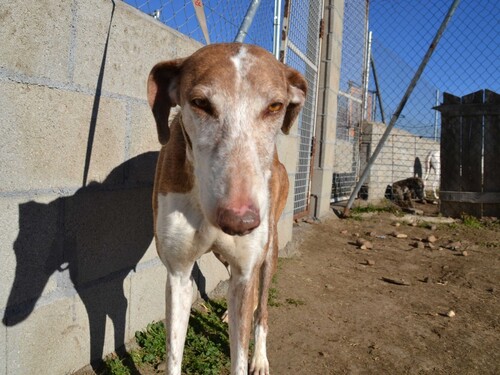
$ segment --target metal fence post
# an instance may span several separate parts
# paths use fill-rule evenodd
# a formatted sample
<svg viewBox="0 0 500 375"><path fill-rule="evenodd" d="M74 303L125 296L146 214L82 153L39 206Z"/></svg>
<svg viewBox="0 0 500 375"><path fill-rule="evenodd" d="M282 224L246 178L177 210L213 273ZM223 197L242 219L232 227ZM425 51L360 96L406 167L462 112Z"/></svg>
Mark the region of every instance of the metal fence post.
<svg viewBox="0 0 500 375"><path fill-rule="evenodd" d="M252 23L256 13L260 4L260 0L253 0L249 7L240 27L240 28L235 39L235 42L244 42L244 40Z"/></svg>

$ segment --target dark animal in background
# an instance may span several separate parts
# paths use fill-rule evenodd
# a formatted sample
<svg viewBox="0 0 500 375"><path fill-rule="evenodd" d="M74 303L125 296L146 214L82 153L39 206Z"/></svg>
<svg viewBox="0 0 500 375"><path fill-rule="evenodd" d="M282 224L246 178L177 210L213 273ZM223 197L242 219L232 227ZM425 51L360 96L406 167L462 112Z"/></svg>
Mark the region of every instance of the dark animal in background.
<svg viewBox="0 0 500 375"><path fill-rule="evenodd" d="M414 209L413 199L418 199L420 202L425 203L424 185L423 179L416 177L413 177L402 180L393 183L392 188L392 192L394 199L395 203L401 207L406 208L410 207Z"/></svg>

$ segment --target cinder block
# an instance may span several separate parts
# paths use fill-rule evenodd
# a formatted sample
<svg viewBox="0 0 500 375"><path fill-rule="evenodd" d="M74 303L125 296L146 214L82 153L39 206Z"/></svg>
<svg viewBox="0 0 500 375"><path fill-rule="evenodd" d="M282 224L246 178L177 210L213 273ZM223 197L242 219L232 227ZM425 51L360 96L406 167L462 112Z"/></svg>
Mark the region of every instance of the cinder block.
<svg viewBox="0 0 500 375"><path fill-rule="evenodd" d="M138 155L145 152L152 151L159 151L161 147L160 143L159 143L155 124L151 109L149 107L146 103L142 104L134 104L136 103L130 105L131 122L129 152L130 155Z"/></svg>
<svg viewBox="0 0 500 375"><path fill-rule="evenodd" d="M278 223L278 247L281 251L292 239L293 231L293 214L283 214Z"/></svg>
<svg viewBox="0 0 500 375"><path fill-rule="evenodd" d="M0 198L0 228L0 258L2 259L0 277L0 305L2 309L9 305L15 311L7 309L3 317L8 325L17 323L27 318L33 306L25 306L20 311L17 306L31 300L35 303L42 295L54 291L57 286L57 260L62 258L62 250L60 238L59 224L60 206L58 200L52 197L44 197L31 202L20 198Z"/></svg>
<svg viewBox="0 0 500 375"><path fill-rule="evenodd" d="M77 39L75 51L75 71L74 78L76 83L85 87L93 88L102 69L104 73L103 78L103 88L104 92L110 92L137 98L146 98L146 81L151 68L160 61L187 56L199 48L200 44L156 21L151 17L142 13L123 2L115 2L115 9L112 17L113 2L99 0L93 0L78 3ZM97 58L88 59L89 55ZM96 18L96 14L103 15Z"/></svg>
<svg viewBox="0 0 500 375"><path fill-rule="evenodd" d="M0 366L0 375L7 375L7 351L8 347L7 338L7 329L3 324L0 328L0 363L5 365Z"/></svg>
<svg viewBox="0 0 500 375"><path fill-rule="evenodd" d="M277 140L277 145L278 155L281 162L285 167L288 173L295 172L298 160L298 154L300 138L295 135L285 135L279 134Z"/></svg>
<svg viewBox="0 0 500 375"><path fill-rule="evenodd" d="M134 273L125 281L125 288L130 288L129 309L130 313L129 316L128 337L132 338L137 330L142 330L150 323L154 321L159 321L165 318L165 294L166 278L167 274L166 269L162 264L153 267L141 270L140 272Z"/></svg>
<svg viewBox="0 0 500 375"><path fill-rule="evenodd" d="M65 252L70 261L70 269L74 283L79 286L115 273L117 277L124 278L129 271L135 268L150 246L153 239L153 231L151 197L151 188L143 188L95 191L90 187L78 192L74 196L65 198L65 214L64 218L65 236Z"/></svg>
<svg viewBox="0 0 500 375"><path fill-rule="evenodd" d="M202 256L197 262L198 267L200 272L197 282L198 288L201 294L205 293L208 295L218 285L220 281L229 279L229 275L227 270L225 266L216 258L212 252L210 252Z"/></svg>
<svg viewBox="0 0 500 375"><path fill-rule="evenodd" d="M121 163L124 157L125 121L124 105L118 100L100 97L98 110L93 98L85 94L66 92L46 87L0 82L0 105L2 112L0 119L4 126L0 140L0 156L2 160L0 167L0 191L20 191L53 187L74 187L82 184L87 151L91 154L88 180L102 181L113 168ZM95 132L93 142L89 143L89 133L92 128Z"/></svg>
<svg viewBox="0 0 500 375"><path fill-rule="evenodd" d="M87 320L85 316L75 317L72 297L58 301L57 308L52 305L41 306L35 310L27 320L13 327L7 328L6 369L7 374L12 375L39 374L66 374L83 366L89 361L88 353L89 337L85 333L85 327Z"/></svg>
<svg viewBox="0 0 500 375"><path fill-rule="evenodd" d="M64 1L38 0L28 0L20 2L8 1L2 2L1 16L0 43L2 50L0 57L0 66L16 73L25 74L29 76L48 78L60 82L68 82L68 62L70 47L70 36L72 13L68 2Z"/></svg>

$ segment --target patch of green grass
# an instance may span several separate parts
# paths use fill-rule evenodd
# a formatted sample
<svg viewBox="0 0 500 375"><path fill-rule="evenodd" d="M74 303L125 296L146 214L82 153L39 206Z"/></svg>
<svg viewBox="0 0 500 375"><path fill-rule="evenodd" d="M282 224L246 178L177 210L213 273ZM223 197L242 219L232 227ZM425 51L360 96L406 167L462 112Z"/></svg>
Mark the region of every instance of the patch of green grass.
<svg viewBox="0 0 500 375"><path fill-rule="evenodd" d="M296 306L300 306L305 305L305 302L302 300L295 299L291 298L288 298L285 300L288 304Z"/></svg>
<svg viewBox="0 0 500 375"><path fill-rule="evenodd" d="M122 360L116 356L113 355L113 356L105 360L104 365L105 363L105 374L116 375L130 375L130 371L128 367L124 364Z"/></svg>
<svg viewBox="0 0 500 375"><path fill-rule="evenodd" d="M222 321L222 316L228 307L224 301L212 301L207 303L208 311L204 312L193 310L190 319L184 352L183 371L186 375L208 375L229 374L230 370L229 344L228 329L227 324Z"/></svg>
<svg viewBox="0 0 500 375"><path fill-rule="evenodd" d="M368 213L376 213L387 212L392 213L396 215L401 215L402 211L395 205L387 200L382 203L377 205L373 204L368 204L364 206L353 207L350 211L350 217L356 220L362 220L361 215Z"/></svg>
<svg viewBox="0 0 500 375"><path fill-rule="evenodd" d="M470 228L479 229L483 227L483 223L477 218L476 217L464 214L461 216L462 224L465 226Z"/></svg>
<svg viewBox="0 0 500 375"><path fill-rule="evenodd" d="M230 355L228 331L227 324L222 321L222 316L227 308L226 301L210 301L204 304L206 311L200 311L193 309L191 312L184 351L182 370L184 375L226 375L230 373ZM166 345L166 336L164 322L153 322L147 326L145 330L136 332L135 337L138 348L128 353L135 365L155 367L165 359ZM104 375L130 375L131 371L124 360L113 354L105 362Z"/></svg>
<svg viewBox="0 0 500 375"><path fill-rule="evenodd" d="M279 294L277 289L273 287L271 287L269 288L268 297L268 306L273 307L277 307L281 306L281 304L278 299Z"/></svg>
<svg viewBox="0 0 500 375"><path fill-rule="evenodd" d="M156 322L154 323L148 324L145 331L140 331L136 332L135 337L136 341L140 348L133 356L135 362L139 364L145 363L155 365L162 361L165 356L166 347L165 342L166 336L164 322Z"/></svg>

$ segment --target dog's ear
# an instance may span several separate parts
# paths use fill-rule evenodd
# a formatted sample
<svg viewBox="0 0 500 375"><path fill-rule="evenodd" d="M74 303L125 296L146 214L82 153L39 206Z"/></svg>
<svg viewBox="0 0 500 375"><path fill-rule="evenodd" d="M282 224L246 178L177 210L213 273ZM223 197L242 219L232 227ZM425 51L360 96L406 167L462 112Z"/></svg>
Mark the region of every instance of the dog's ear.
<svg viewBox="0 0 500 375"><path fill-rule="evenodd" d="M289 103L287 107L282 127L283 134L289 134L290 129L298 115L304 104L307 92L307 83L302 74L295 70L289 67L285 67L286 71L286 76L288 83L288 87Z"/></svg>
<svg viewBox="0 0 500 375"><path fill-rule="evenodd" d="M171 108L179 104L179 80L182 64L185 59L178 59L159 63L153 67L149 75L147 85L147 93L148 101L153 113L157 128L158 138L161 144L164 145L168 142L170 133L168 121Z"/></svg>

